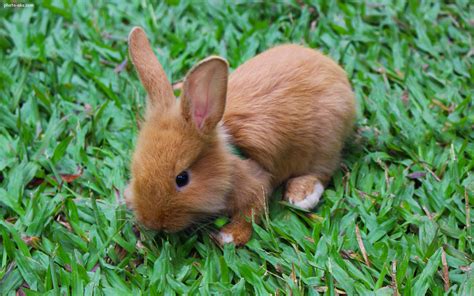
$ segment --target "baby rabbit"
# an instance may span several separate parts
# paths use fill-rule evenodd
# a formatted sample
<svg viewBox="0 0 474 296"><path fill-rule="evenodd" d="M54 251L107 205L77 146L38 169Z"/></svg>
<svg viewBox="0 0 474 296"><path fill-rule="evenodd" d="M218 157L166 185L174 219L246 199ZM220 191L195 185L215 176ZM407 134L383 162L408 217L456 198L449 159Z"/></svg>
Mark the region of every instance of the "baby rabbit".
<svg viewBox="0 0 474 296"><path fill-rule="evenodd" d="M135 212L137 220L149 228L169 232L179 231L204 218L224 214L231 216L231 221L215 236L220 243L246 244L252 233L252 218L258 221L274 188L286 182L284 198L296 206L308 210L316 206L329 180L339 164L344 141L352 131L355 114L355 99L344 70L329 58L315 50L296 45L280 45L260 54L245 63L229 76L227 62L223 58L212 56L202 61L189 71L184 81L180 99L176 100L172 87L151 48L144 31L136 26L129 35L129 48L131 59L148 94L147 108L145 120L140 130L131 166L132 178L125 194L128 206ZM232 144L238 147L246 159L233 154Z"/></svg>

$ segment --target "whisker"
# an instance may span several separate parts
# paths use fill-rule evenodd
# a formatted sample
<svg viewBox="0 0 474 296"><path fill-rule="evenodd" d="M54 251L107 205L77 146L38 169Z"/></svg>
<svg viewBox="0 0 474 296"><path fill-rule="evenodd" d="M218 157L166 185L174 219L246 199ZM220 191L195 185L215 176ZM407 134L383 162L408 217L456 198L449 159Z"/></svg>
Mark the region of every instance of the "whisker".
<svg viewBox="0 0 474 296"><path fill-rule="evenodd" d="M192 233L193 234L194 234L199 231L205 230L209 230L206 232L209 232L213 230L210 226L214 223L215 217L208 217L203 220L201 220L199 224L196 224L196 226Z"/></svg>

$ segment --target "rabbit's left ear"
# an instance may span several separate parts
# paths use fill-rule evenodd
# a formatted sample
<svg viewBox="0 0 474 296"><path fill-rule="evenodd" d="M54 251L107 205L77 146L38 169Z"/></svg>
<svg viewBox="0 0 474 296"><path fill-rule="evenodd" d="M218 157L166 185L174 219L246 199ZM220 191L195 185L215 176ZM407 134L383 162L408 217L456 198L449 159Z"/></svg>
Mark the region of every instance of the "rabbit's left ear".
<svg viewBox="0 0 474 296"><path fill-rule="evenodd" d="M200 133L206 134L211 132L222 118L224 112L226 100L228 76L228 65L226 60L219 57L213 56L202 61L189 71L185 79L183 87L183 93L181 99L181 111L184 118L193 124Z"/></svg>
<svg viewBox="0 0 474 296"><path fill-rule="evenodd" d="M174 105L175 99L172 87L161 65L153 52L147 37L143 29L139 27L134 27L131 31L128 38L130 57L148 94L149 103L160 110L165 110Z"/></svg>

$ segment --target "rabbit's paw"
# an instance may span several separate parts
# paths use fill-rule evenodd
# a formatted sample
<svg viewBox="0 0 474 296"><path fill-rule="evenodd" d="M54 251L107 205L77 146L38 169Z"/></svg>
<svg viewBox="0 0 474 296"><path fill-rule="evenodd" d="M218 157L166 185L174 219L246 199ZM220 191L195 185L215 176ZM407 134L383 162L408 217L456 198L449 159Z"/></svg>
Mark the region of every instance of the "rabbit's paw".
<svg viewBox="0 0 474 296"><path fill-rule="evenodd" d="M288 202L296 206L305 210L309 210L315 207L318 203L324 190L324 186L316 175L305 175L299 177L293 178L288 180L284 197Z"/></svg>
<svg viewBox="0 0 474 296"><path fill-rule="evenodd" d="M232 222L227 225L218 233L213 236L219 244L222 245L229 243L233 243L237 246L241 246L246 244L250 240L252 233L252 227L250 223L232 223Z"/></svg>

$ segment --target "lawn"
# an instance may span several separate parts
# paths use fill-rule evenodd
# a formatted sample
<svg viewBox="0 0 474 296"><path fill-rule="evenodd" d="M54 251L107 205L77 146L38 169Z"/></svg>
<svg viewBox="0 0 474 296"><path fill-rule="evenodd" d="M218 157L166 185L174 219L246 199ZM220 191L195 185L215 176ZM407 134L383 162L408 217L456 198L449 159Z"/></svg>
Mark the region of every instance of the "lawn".
<svg viewBox="0 0 474 296"><path fill-rule="evenodd" d="M473 46L474 6L467 1L375 1L364 4L329 1L308 7L301 1L280 4L213 1L209 4L170 0L153 7L145 1L29 1L35 6L23 8L0 7L0 293L6 295L103 295L215 294L220 295L274 294L311 295L321 294L406 295L474 295L474 210L474 163ZM233 69L257 53L280 43L295 42L319 49L344 66L352 83L358 102L358 117L354 135L345 149L343 164L324 194L321 204L311 213L302 212L281 203L277 192L262 225L254 225L254 237L245 247L217 246L208 234L220 225L199 227L174 235L156 234L139 227L124 206L122 192L129 177L129 162L144 109L145 93L128 58L127 34L135 24L144 27L159 58L172 82L179 82L190 67L208 55L215 54L225 57Z"/></svg>

